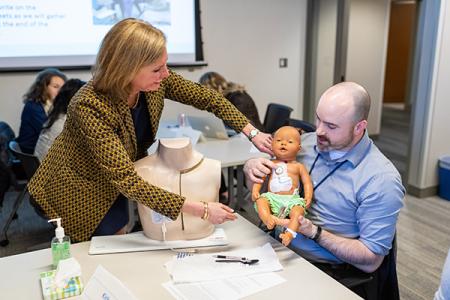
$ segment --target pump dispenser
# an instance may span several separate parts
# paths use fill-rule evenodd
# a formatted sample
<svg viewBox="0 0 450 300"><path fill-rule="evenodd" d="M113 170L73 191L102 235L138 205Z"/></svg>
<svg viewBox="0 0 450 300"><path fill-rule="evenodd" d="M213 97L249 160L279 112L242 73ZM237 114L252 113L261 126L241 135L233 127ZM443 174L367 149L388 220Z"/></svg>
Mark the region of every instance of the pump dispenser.
<svg viewBox="0 0 450 300"><path fill-rule="evenodd" d="M59 261L65 259L70 258L70 238L64 234L64 229L61 225L61 218L56 218L48 221L49 222L56 222L57 226L55 230L55 236L51 242L51 246L53 262L53 268L57 268Z"/></svg>

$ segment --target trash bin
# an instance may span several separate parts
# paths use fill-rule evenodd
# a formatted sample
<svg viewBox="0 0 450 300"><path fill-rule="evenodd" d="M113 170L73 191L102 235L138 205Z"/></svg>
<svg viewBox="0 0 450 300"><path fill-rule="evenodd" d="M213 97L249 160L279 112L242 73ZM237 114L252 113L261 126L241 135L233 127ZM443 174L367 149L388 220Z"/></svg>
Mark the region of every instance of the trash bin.
<svg viewBox="0 0 450 300"><path fill-rule="evenodd" d="M444 156L439 159L439 191L438 193L440 197L446 199L446 200L450 200L450 156Z"/></svg>

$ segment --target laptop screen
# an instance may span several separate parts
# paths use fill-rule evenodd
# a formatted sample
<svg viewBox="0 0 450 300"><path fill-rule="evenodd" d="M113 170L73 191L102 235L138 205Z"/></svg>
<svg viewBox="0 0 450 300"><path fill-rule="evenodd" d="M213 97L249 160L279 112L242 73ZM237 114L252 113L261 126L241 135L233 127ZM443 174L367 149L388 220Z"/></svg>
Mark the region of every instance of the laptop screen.
<svg viewBox="0 0 450 300"><path fill-rule="evenodd" d="M201 117L195 116L187 116L188 123L193 129L201 131L205 137L211 138L222 139L228 139L228 135L224 124L222 120L212 115L202 116Z"/></svg>

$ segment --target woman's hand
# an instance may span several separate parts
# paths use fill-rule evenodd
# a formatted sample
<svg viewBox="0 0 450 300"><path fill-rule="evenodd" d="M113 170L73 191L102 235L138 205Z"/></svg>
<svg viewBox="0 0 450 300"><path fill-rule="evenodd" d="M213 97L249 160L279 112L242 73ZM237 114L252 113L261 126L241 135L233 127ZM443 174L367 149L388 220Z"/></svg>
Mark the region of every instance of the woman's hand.
<svg viewBox="0 0 450 300"><path fill-rule="evenodd" d="M234 210L227 206L221 203L217 202L209 202L208 205L208 212L209 212L207 220L213 224L221 224L227 221L232 221L236 219L237 218L235 214L234 215Z"/></svg>
<svg viewBox="0 0 450 300"><path fill-rule="evenodd" d="M255 146L259 150L272 156L273 156L272 147L272 136L269 134L261 132L259 132L256 136L252 138L252 142Z"/></svg>
<svg viewBox="0 0 450 300"><path fill-rule="evenodd" d="M231 221L237 218L235 214L234 215L234 210L227 206L221 203L217 202L207 202L207 216L206 220L207 220L213 224L221 224L227 221ZM183 205L182 212L188 213L195 216L201 218L205 216L205 206L203 202L195 201L190 201L186 200Z"/></svg>

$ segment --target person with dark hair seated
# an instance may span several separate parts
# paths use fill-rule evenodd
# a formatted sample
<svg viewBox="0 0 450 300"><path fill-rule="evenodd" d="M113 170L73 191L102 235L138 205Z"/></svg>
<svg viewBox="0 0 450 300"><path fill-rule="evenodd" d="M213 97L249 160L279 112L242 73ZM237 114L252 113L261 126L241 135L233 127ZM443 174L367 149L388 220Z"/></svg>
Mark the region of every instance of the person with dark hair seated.
<svg viewBox="0 0 450 300"><path fill-rule="evenodd" d="M247 92L243 86L233 82L227 81L223 76L218 73L214 72L207 72L200 77L199 82L203 85L216 91L220 93L227 99L242 113L246 116L255 127L261 131L264 131L264 128L260 120L257 108L254 101Z"/></svg>
<svg viewBox="0 0 450 300"><path fill-rule="evenodd" d="M34 154L41 162L45 156L56 138L61 132L65 123L68 106L72 98L76 93L86 82L79 79L70 79L63 85L54 100L53 108L48 117L48 120L43 127L35 148Z"/></svg>
<svg viewBox="0 0 450 300"><path fill-rule="evenodd" d="M3 200L5 195L12 183L12 175L10 167L12 163L12 157L8 151L8 145L9 141L13 140L15 136L13 131L10 126L6 123L0 120L0 211L3 204Z"/></svg>
<svg viewBox="0 0 450 300"><path fill-rule="evenodd" d="M16 140L24 153L33 154L38 138L44 124L47 120L48 115L52 108L54 99L62 86L66 80L66 76L60 71L54 68L47 68L40 72L26 94L24 96L24 101L25 105L22 112L19 134Z"/></svg>

